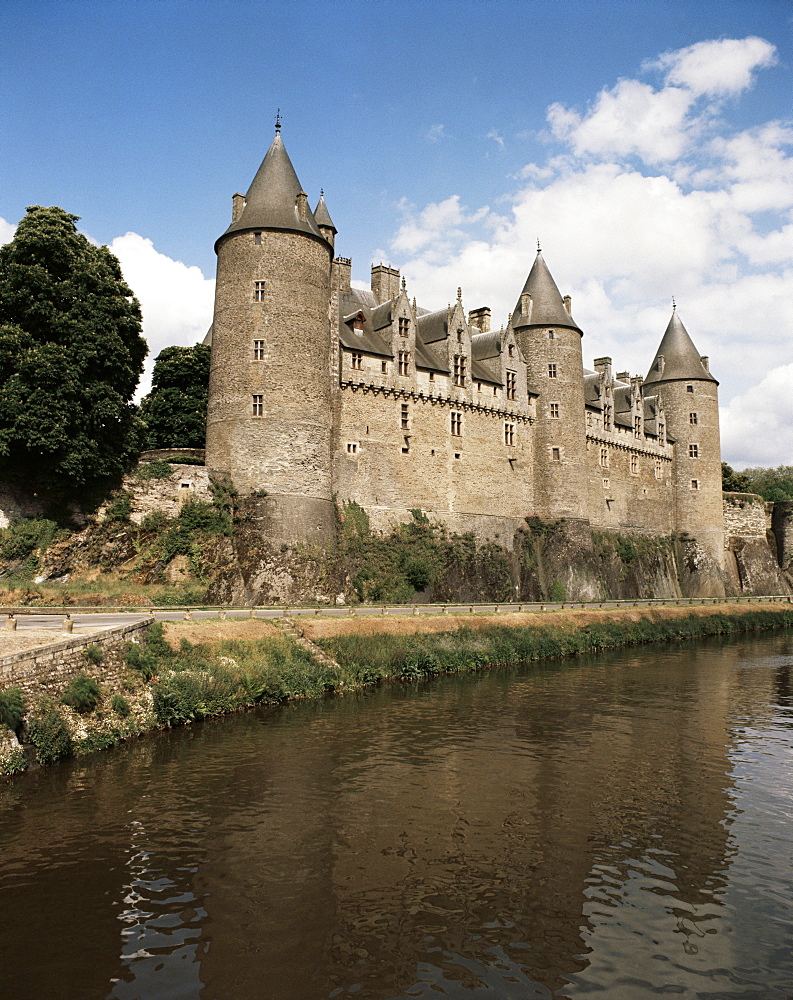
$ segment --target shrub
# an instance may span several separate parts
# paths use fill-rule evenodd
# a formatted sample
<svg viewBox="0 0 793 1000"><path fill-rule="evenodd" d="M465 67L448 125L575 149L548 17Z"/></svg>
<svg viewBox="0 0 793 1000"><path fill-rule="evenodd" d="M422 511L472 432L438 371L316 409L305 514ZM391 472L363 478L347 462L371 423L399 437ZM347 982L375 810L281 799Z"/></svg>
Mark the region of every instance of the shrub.
<svg viewBox="0 0 793 1000"><path fill-rule="evenodd" d="M5 725L15 733L18 729L24 716L26 708L24 694L20 687L11 687L0 692L0 723Z"/></svg>
<svg viewBox="0 0 793 1000"><path fill-rule="evenodd" d="M132 509L132 497L129 492L122 490L118 490L113 492L105 512L104 520L108 522L128 522Z"/></svg>
<svg viewBox="0 0 793 1000"><path fill-rule="evenodd" d="M89 663L95 666L99 665L102 662L104 655L102 648L97 644L92 644L84 648L83 655Z"/></svg>
<svg viewBox="0 0 793 1000"><path fill-rule="evenodd" d="M120 718L126 718L131 714L131 709L128 700L122 695L119 692L113 695L110 705L113 712Z"/></svg>
<svg viewBox="0 0 793 1000"><path fill-rule="evenodd" d="M60 531L56 522L42 518L30 518L17 521L7 528L0 530L0 558L9 561L14 561L26 559L37 549L46 549Z"/></svg>
<svg viewBox="0 0 793 1000"><path fill-rule="evenodd" d="M66 689L61 699L62 703L72 708L80 714L88 714L94 710L100 698L100 690L96 681L82 674L72 680Z"/></svg>
<svg viewBox="0 0 793 1000"><path fill-rule="evenodd" d="M144 516L140 524L141 531L159 534L165 528L170 524L170 519L162 510L153 510Z"/></svg>
<svg viewBox="0 0 793 1000"><path fill-rule="evenodd" d="M168 460L155 460L148 462L141 462L135 471L135 477L141 481L158 480L162 480L171 476L173 470Z"/></svg>
<svg viewBox="0 0 793 1000"><path fill-rule="evenodd" d="M108 749L116 745L120 740L120 736L117 732L109 731L95 732L89 733L84 737L75 743L74 748L77 753L82 754L87 754L96 751L100 751Z"/></svg>
<svg viewBox="0 0 793 1000"><path fill-rule="evenodd" d="M550 591L549 600L555 603L564 602L566 599L566 589L563 583L558 580L553 580Z"/></svg>
<svg viewBox="0 0 793 1000"><path fill-rule="evenodd" d="M27 767L27 760L24 753L21 749L14 749L4 755L0 756L0 773L12 775L23 772Z"/></svg>
<svg viewBox="0 0 793 1000"><path fill-rule="evenodd" d="M44 766L72 756L74 749L73 741L67 724L64 718L57 709L52 708L43 715L31 722L29 729L30 740L36 748L37 760Z"/></svg>

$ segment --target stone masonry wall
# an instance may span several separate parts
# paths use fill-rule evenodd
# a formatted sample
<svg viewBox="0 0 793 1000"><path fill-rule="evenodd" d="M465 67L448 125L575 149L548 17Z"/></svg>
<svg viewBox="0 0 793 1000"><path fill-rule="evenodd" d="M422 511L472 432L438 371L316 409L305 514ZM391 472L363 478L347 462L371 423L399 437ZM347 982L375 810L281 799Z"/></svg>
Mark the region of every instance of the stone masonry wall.
<svg viewBox="0 0 793 1000"><path fill-rule="evenodd" d="M740 493L723 493L723 499L725 538L735 537L754 538L766 539L766 518L765 503L762 498L754 494Z"/></svg>
<svg viewBox="0 0 793 1000"><path fill-rule="evenodd" d="M163 513L172 518L177 516L183 504L188 500L209 502L212 498L209 479L209 470L201 466L184 465L173 467L173 471L167 478L142 480L133 473L123 479L122 489L132 494L132 509L130 517L134 523L140 524L144 517L155 510ZM102 517L102 508L98 514Z"/></svg>
<svg viewBox="0 0 793 1000"><path fill-rule="evenodd" d="M21 687L28 696L47 694L58 695L73 678L84 673L102 684L119 684L121 672L125 669L125 651L127 643L141 641L154 619L147 618L137 622L90 634L71 637L50 644L0 658L0 689L13 686ZM84 655L85 648L92 645L100 646L103 652L102 662L95 666Z"/></svg>

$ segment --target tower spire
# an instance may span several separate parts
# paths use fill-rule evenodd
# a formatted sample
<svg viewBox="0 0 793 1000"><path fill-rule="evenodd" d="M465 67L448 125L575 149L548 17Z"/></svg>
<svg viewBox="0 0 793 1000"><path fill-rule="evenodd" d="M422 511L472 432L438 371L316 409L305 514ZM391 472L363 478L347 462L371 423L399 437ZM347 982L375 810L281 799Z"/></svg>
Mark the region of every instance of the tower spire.
<svg viewBox="0 0 793 1000"><path fill-rule="evenodd" d="M278 107L275 122L275 130L277 134L280 134L281 128L281 116L280 109Z"/></svg>

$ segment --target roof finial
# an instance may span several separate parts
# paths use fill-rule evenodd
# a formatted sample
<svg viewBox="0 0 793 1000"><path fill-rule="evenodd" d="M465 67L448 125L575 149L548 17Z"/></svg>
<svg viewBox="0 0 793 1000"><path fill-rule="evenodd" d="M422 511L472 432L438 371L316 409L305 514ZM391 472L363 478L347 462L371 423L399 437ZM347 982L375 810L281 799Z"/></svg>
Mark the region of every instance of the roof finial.
<svg viewBox="0 0 793 1000"><path fill-rule="evenodd" d="M402 290L406 290L406 279L404 275L403 274L401 281L401 286Z"/></svg>
<svg viewBox="0 0 793 1000"><path fill-rule="evenodd" d="M281 127L281 117L280 108L278 108L277 111L275 125L275 130L277 134L280 133Z"/></svg>
<svg viewBox="0 0 793 1000"><path fill-rule="evenodd" d="M325 197L324 196L324 188L321 188L320 193L321 198Z"/></svg>
<svg viewBox="0 0 793 1000"><path fill-rule="evenodd" d="M457 300L461 302L462 294L461 287L459 286L458 285L457 294Z"/></svg>
<svg viewBox="0 0 793 1000"><path fill-rule="evenodd" d="M674 296L672 298L672 303L673 313L676 312L676 302Z"/></svg>
<svg viewBox="0 0 793 1000"><path fill-rule="evenodd" d="M541 240L537 239L537 252L538 254L541 253L541 248L540 241Z"/></svg>

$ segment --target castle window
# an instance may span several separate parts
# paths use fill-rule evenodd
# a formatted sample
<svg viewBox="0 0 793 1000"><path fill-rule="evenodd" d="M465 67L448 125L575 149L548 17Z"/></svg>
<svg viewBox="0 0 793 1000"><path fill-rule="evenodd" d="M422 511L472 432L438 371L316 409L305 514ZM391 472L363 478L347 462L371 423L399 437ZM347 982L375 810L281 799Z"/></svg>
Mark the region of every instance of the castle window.
<svg viewBox="0 0 793 1000"><path fill-rule="evenodd" d="M609 451L607 447L600 447L600 465L605 468L608 468L609 464Z"/></svg>
<svg viewBox="0 0 793 1000"><path fill-rule="evenodd" d="M663 422L659 423L658 438L660 443L663 444L665 443L665 426Z"/></svg>
<svg viewBox="0 0 793 1000"><path fill-rule="evenodd" d="M258 280L254 282L254 300L260 302L265 301L265 296L266 282L263 280Z"/></svg>
<svg viewBox="0 0 793 1000"><path fill-rule="evenodd" d="M353 319L353 328L355 332L359 333L363 333L364 325L364 316L360 313Z"/></svg>
<svg viewBox="0 0 793 1000"><path fill-rule="evenodd" d="M263 394L252 394L252 416L263 416L264 414Z"/></svg>
<svg viewBox="0 0 793 1000"><path fill-rule="evenodd" d="M608 431L612 430L612 416L613 410L611 404L606 404L604 407L603 416L603 420L604 430Z"/></svg>
<svg viewBox="0 0 793 1000"><path fill-rule="evenodd" d="M557 365L554 363L549 363L548 366L548 377L552 379L557 379Z"/></svg>
<svg viewBox="0 0 793 1000"><path fill-rule="evenodd" d="M555 333L552 329L548 331L548 336L549 340L555 339Z"/></svg>
<svg viewBox="0 0 793 1000"><path fill-rule="evenodd" d="M691 383L686 386L686 391L690 393L694 393L694 387Z"/></svg>
<svg viewBox="0 0 793 1000"><path fill-rule="evenodd" d="M506 371L506 399L516 399L516 389L517 379L516 372L512 371Z"/></svg>
<svg viewBox="0 0 793 1000"><path fill-rule="evenodd" d="M494 386L493 389L493 395L496 396L498 395L498 390L497 386Z"/></svg>
<svg viewBox="0 0 793 1000"><path fill-rule="evenodd" d="M603 478L602 480L603 488L605 489L609 489L610 487L610 479L608 478Z"/></svg>
<svg viewBox="0 0 793 1000"><path fill-rule="evenodd" d="M264 340L253 340L253 354L254 360L264 360L265 356L265 344Z"/></svg>
<svg viewBox="0 0 793 1000"><path fill-rule="evenodd" d="M477 382L477 392L481 392L482 386L481 382Z"/></svg>
<svg viewBox="0 0 793 1000"><path fill-rule="evenodd" d="M262 235L261 232L255 232L254 237L255 246L256 245L261 245L262 239L261 240Z"/></svg>
<svg viewBox="0 0 793 1000"><path fill-rule="evenodd" d="M454 385L459 386L465 386L466 374L466 357L462 355L455 355L454 360Z"/></svg>
<svg viewBox="0 0 793 1000"><path fill-rule="evenodd" d="M348 442L346 445L346 450L348 454L354 455L358 453L358 449L359 447L357 442Z"/></svg>
<svg viewBox="0 0 793 1000"><path fill-rule="evenodd" d="M632 475L637 475L639 471L639 465L638 456L634 455L631 455L630 464L630 471Z"/></svg>
<svg viewBox="0 0 793 1000"><path fill-rule="evenodd" d="M398 323L399 331L399 335L406 338L409 334L409 320L404 317L399 317Z"/></svg>
<svg viewBox="0 0 793 1000"><path fill-rule="evenodd" d="M693 478L690 482L690 486L691 490L698 491L699 489L699 480Z"/></svg>
<svg viewBox="0 0 793 1000"><path fill-rule="evenodd" d="M510 358L514 357L514 345L510 344L508 347L508 355Z"/></svg>
<svg viewBox="0 0 793 1000"><path fill-rule="evenodd" d="M514 446L515 424L512 422L504 422L504 442L506 446Z"/></svg>
<svg viewBox="0 0 793 1000"><path fill-rule="evenodd" d="M409 352L405 351L400 351L398 354L398 372L400 376L407 376L409 372Z"/></svg>
<svg viewBox="0 0 793 1000"><path fill-rule="evenodd" d="M401 404L401 429L409 429L409 411L407 402L406 403Z"/></svg>
<svg viewBox="0 0 793 1000"><path fill-rule="evenodd" d="M660 480L662 477L662 464L660 459L656 459L655 464L655 478Z"/></svg>
<svg viewBox="0 0 793 1000"><path fill-rule="evenodd" d="M695 412L691 412L689 415L689 421L691 425L698 425L698 414Z"/></svg>
<svg viewBox="0 0 793 1000"><path fill-rule="evenodd" d="M435 380L435 373L431 371L430 370L428 377L428 381L430 382L434 382Z"/></svg>
<svg viewBox="0 0 793 1000"><path fill-rule="evenodd" d="M351 368L354 370L363 370L363 355L361 352L353 351L351 354Z"/></svg>
<svg viewBox="0 0 793 1000"><path fill-rule="evenodd" d="M642 434L642 421L640 416L636 416L634 419L634 435L636 438L640 438Z"/></svg>
<svg viewBox="0 0 793 1000"><path fill-rule="evenodd" d="M552 418L559 418L560 414L560 403L549 403L549 416Z"/></svg>
<svg viewBox="0 0 793 1000"><path fill-rule="evenodd" d="M698 444L689 444L688 448L689 452L689 458L696 458L700 457L699 452Z"/></svg>
<svg viewBox="0 0 793 1000"><path fill-rule="evenodd" d="M450 416L450 427L452 436L462 436L462 413L458 411L451 411Z"/></svg>
<svg viewBox="0 0 793 1000"><path fill-rule="evenodd" d="M381 373L386 374L387 372L387 363L385 360L381 361Z"/></svg>
<svg viewBox="0 0 793 1000"><path fill-rule="evenodd" d="M551 447L551 459L554 461L561 461L561 449L558 447Z"/></svg>

